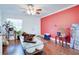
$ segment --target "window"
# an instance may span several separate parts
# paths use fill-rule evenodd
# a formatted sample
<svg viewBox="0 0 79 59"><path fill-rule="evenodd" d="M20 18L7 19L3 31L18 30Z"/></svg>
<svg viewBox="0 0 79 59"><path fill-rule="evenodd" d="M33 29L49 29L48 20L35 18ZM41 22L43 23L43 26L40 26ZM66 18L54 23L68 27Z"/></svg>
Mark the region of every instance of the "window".
<svg viewBox="0 0 79 59"><path fill-rule="evenodd" d="M16 31L20 31L22 28L22 21L23 20L19 19L7 18L7 21L10 21L13 26L14 26Z"/></svg>

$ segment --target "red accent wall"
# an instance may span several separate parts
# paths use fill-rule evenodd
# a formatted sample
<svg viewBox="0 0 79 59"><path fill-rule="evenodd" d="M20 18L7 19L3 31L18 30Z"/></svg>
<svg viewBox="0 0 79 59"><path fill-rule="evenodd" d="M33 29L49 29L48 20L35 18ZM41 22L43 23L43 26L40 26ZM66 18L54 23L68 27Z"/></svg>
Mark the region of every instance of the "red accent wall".
<svg viewBox="0 0 79 59"><path fill-rule="evenodd" d="M70 28L72 24L77 23L79 24L79 5L75 6L71 8L65 10L51 15L49 15L45 17L41 18L41 34L48 33L50 33L54 38L55 36L57 31L59 31L59 28L63 27L66 31L68 34L68 42L70 42Z"/></svg>

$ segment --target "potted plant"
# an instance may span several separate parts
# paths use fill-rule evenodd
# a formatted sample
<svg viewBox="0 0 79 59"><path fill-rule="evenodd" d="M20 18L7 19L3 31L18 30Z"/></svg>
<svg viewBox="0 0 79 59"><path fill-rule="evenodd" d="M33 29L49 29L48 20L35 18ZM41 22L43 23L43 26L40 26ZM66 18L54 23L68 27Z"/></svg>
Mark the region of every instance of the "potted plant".
<svg viewBox="0 0 79 59"><path fill-rule="evenodd" d="M16 31L16 35L18 40L20 40L21 31Z"/></svg>

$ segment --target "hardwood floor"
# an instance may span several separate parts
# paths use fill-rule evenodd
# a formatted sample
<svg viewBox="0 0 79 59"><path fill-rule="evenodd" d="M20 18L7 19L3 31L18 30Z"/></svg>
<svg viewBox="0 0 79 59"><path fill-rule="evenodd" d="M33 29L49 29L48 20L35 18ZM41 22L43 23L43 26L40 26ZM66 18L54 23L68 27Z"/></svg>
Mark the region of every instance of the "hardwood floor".
<svg viewBox="0 0 79 59"><path fill-rule="evenodd" d="M45 55L79 55L79 50L77 50L69 48L69 46L65 47L60 46L62 45L57 44L53 43L55 42L49 41L43 39L41 40L45 43L44 46L44 50L43 50ZM3 53L4 51L3 55L7 55L5 53L7 52L5 47L3 47L3 51L4 49ZM20 41L18 39L16 42L16 45L20 44ZM8 47L7 46L7 48L8 48Z"/></svg>
<svg viewBox="0 0 79 59"><path fill-rule="evenodd" d="M69 46L65 47L62 47L62 45L56 44L53 42L49 41L44 47L44 51L46 55L79 55L79 50L77 50L69 48Z"/></svg>

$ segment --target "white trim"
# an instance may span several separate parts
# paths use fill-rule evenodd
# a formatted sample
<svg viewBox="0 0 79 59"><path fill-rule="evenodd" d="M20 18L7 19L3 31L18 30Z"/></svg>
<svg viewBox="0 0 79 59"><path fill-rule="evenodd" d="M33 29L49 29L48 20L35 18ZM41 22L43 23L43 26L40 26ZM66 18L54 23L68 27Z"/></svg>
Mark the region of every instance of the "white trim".
<svg viewBox="0 0 79 59"><path fill-rule="evenodd" d="M68 7L61 9L55 12L54 12L42 17L40 18L43 18L56 13L60 12L73 7L77 6L77 4L73 5L72 5Z"/></svg>

